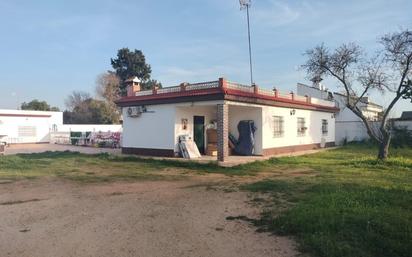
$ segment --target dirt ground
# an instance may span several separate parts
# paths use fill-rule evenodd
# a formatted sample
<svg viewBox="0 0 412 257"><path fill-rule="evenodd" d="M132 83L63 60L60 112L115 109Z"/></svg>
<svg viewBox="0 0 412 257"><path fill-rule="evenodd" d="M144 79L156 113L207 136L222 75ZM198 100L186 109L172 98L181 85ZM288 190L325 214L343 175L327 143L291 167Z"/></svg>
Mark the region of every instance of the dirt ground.
<svg viewBox="0 0 412 257"><path fill-rule="evenodd" d="M47 151L71 151L89 154L107 153L114 154L121 154L121 149L101 148L76 146L68 145L50 144L44 143L46 144L18 144L7 146L5 151L5 155L11 155L21 153L39 153Z"/></svg>
<svg viewBox="0 0 412 257"><path fill-rule="evenodd" d="M47 151L69 151L78 152L86 154L90 154L107 153L117 155L121 155L121 149L102 148L79 146L66 145L50 144L17 144L8 146L5 151L5 155L12 155L22 153L39 153ZM236 165L248 163L256 161L260 161L268 159L272 157L293 156L297 156L307 154L309 154L331 149L333 148L326 148L324 149L320 149L300 151L295 152L291 153L287 153L270 156L231 156L227 157L225 162L219 164L222 166L231 167ZM195 161L201 163L208 163L212 161L217 161L216 157L208 156L202 156L201 158L189 160L191 161ZM139 156L143 158L164 159L171 159L181 161L190 161L186 159L180 158L158 157Z"/></svg>
<svg viewBox="0 0 412 257"><path fill-rule="evenodd" d="M180 181L147 181L128 183L124 182L91 184L84 184L49 178L0 184L0 255L19 257L97 256L101 257L126 256L228 256L278 256L287 257L296 255L295 246L291 239L257 232L255 227L243 220L226 220L228 216L244 215L251 218L257 218L261 210L250 202L251 196L244 192L227 192L223 190L214 190L205 185L213 182L214 177L197 176Z"/></svg>

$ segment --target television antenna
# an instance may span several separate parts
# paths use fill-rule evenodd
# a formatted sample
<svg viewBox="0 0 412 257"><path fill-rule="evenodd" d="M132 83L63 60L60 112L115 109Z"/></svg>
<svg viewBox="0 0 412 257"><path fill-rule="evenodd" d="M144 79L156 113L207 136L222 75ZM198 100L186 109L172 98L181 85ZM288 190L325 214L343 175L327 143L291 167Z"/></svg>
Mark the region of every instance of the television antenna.
<svg viewBox="0 0 412 257"><path fill-rule="evenodd" d="M254 83L253 81L253 77L252 58L251 45L250 28L249 13L249 9L251 5L251 0L239 0L241 10L246 9L247 17L248 36L249 50L249 55L250 73L250 77L251 85L255 84Z"/></svg>

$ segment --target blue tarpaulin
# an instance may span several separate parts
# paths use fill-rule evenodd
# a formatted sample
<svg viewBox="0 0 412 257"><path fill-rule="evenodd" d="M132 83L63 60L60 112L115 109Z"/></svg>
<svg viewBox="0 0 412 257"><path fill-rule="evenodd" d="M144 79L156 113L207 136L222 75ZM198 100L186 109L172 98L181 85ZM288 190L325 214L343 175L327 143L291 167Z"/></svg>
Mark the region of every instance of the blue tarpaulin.
<svg viewBox="0 0 412 257"><path fill-rule="evenodd" d="M238 123L238 127L239 137L235 145L235 152L240 155L246 155L244 156L254 155L255 153L255 140L254 136L257 129L254 124L254 120L243 120Z"/></svg>

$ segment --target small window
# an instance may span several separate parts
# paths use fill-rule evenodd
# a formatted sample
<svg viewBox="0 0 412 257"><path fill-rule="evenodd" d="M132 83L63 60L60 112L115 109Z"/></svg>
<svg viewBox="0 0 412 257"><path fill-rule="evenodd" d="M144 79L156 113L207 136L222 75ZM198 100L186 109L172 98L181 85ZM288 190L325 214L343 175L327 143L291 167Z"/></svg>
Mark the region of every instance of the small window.
<svg viewBox="0 0 412 257"><path fill-rule="evenodd" d="M19 126L18 129L18 136L21 137L36 137L36 127L34 126Z"/></svg>
<svg viewBox="0 0 412 257"><path fill-rule="evenodd" d="M307 128L305 124L305 119L303 118L297 118L297 135L300 136L305 136Z"/></svg>
<svg viewBox="0 0 412 257"><path fill-rule="evenodd" d="M328 120L324 119L322 119L322 135L327 135L328 133Z"/></svg>
<svg viewBox="0 0 412 257"><path fill-rule="evenodd" d="M284 133L284 121L282 116L273 116L274 132L274 137L282 137Z"/></svg>

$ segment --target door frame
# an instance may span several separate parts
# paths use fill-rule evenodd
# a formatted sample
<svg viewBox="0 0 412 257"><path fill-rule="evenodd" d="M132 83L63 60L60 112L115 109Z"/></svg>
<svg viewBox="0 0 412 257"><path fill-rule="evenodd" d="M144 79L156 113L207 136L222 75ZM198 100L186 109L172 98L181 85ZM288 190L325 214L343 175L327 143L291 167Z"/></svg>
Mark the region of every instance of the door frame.
<svg viewBox="0 0 412 257"><path fill-rule="evenodd" d="M203 143L201 147L200 146L196 144L201 154L205 154L205 145L206 141L205 134L205 116L198 115L194 115L193 118L193 141L196 142L195 134L195 130L196 124L203 124L202 125L202 133ZM196 123L197 119L200 119L204 122L200 123L198 122Z"/></svg>

